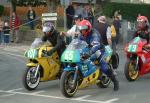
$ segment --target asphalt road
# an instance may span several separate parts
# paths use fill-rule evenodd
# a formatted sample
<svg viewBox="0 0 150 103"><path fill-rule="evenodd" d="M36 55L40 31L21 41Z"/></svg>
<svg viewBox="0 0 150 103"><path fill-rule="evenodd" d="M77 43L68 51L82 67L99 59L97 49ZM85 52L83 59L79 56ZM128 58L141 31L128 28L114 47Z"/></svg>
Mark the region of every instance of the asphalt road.
<svg viewBox="0 0 150 103"><path fill-rule="evenodd" d="M0 103L31 103L29 102L36 103L87 103L149 103L150 99L150 75L146 75L142 77L140 77L137 81L133 82L128 82L125 77L123 71L126 58L125 59L124 53L123 51L119 51L120 60L120 64L117 72L120 83L120 89L118 92L114 92L113 89L113 85L111 84L108 88L104 89L99 88L95 86L92 86L78 91L74 97L69 99L64 97L61 93L59 89L59 80L52 81L48 82L45 82L41 83L37 89L33 91L29 91L25 89L24 88L22 84L22 76L25 69L26 60L21 54L23 53L13 52L8 52L1 50L0 53Z"/></svg>

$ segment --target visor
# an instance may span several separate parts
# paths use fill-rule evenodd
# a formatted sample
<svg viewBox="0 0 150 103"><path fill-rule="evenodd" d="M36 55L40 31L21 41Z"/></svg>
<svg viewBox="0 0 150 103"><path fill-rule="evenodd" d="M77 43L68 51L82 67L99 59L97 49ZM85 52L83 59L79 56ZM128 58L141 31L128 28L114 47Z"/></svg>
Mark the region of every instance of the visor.
<svg viewBox="0 0 150 103"><path fill-rule="evenodd" d="M87 30L88 28L88 26L78 26L79 30Z"/></svg>
<svg viewBox="0 0 150 103"><path fill-rule="evenodd" d="M43 27L42 31L46 33L50 31L51 29L51 28L44 26L46 27Z"/></svg>

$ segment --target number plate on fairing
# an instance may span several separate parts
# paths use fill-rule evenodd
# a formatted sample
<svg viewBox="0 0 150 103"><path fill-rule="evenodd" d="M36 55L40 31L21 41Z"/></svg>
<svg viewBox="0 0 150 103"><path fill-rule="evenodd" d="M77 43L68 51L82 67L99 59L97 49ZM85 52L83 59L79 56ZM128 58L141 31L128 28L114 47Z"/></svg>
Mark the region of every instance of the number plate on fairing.
<svg viewBox="0 0 150 103"><path fill-rule="evenodd" d="M138 47L137 46L137 45L130 44L128 47L128 52L132 52L133 53L137 52Z"/></svg>

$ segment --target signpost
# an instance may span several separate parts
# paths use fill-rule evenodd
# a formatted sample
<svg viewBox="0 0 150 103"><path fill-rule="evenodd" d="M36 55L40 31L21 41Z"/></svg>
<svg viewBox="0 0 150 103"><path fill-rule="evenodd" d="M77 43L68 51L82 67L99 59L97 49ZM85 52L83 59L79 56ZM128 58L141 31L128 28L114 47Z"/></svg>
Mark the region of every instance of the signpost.
<svg viewBox="0 0 150 103"><path fill-rule="evenodd" d="M64 8L64 30L65 32L67 27L66 26L66 21L67 23L66 18L66 9L69 4L71 1L72 0L61 0L61 4Z"/></svg>
<svg viewBox="0 0 150 103"><path fill-rule="evenodd" d="M57 26L57 22L56 24L57 18L57 13L42 13L42 24L45 22L50 21L54 23L55 27Z"/></svg>

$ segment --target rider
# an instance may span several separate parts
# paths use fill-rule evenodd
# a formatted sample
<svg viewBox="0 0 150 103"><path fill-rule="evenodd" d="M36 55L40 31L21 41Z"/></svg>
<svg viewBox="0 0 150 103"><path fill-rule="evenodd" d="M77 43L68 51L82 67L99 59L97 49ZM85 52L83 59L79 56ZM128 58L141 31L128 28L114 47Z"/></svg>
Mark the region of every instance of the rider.
<svg viewBox="0 0 150 103"><path fill-rule="evenodd" d="M115 76L113 71L112 69L108 69L107 67L107 63L103 60L100 59L101 55L105 54L104 53L103 48L104 50L104 46L101 42L101 38L97 30L93 29L92 30L92 26L91 23L87 20L82 20L79 24L78 28L79 28L81 35L80 34L79 39L86 41L90 46L90 52L88 53L88 57L89 56L91 61L93 61L97 59L99 59L100 63L102 68L101 67L102 72L109 76L112 81L114 84L114 91L117 91L119 88L119 83Z"/></svg>
<svg viewBox="0 0 150 103"><path fill-rule="evenodd" d="M52 24L49 20L47 23L46 21L43 25L43 29L42 30L44 34L43 38L42 36L42 41L46 42L47 40L52 44L53 48L49 51L47 53L48 56L51 56L56 50L59 56L60 57L62 53L66 48L66 46L63 36L60 35L60 34L55 28L53 24L53 22Z"/></svg>
<svg viewBox="0 0 150 103"><path fill-rule="evenodd" d="M146 16L138 16L137 19L137 30L134 35L134 38L138 36L141 38L146 39L147 43L147 45L145 45L145 49L146 48L150 49L150 44L148 43L150 43L149 39L150 39L149 24L148 20Z"/></svg>
<svg viewBox="0 0 150 103"><path fill-rule="evenodd" d="M149 29L148 20L146 16L138 16L137 19L137 30L134 35L134 38L138 36L142 38L147 40L147 44L148 43L150 42L149 40L150 38L149 33Z"/></svg>

